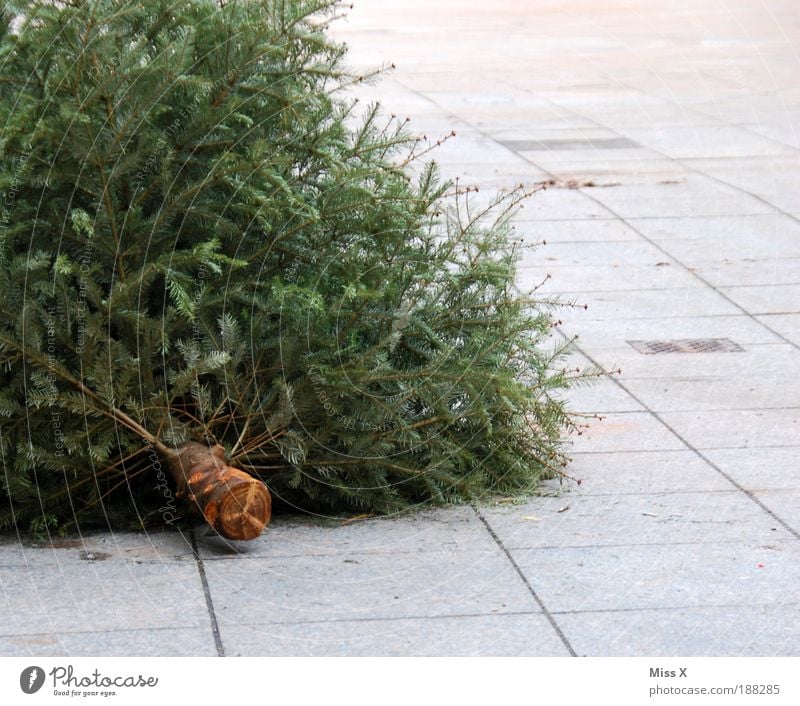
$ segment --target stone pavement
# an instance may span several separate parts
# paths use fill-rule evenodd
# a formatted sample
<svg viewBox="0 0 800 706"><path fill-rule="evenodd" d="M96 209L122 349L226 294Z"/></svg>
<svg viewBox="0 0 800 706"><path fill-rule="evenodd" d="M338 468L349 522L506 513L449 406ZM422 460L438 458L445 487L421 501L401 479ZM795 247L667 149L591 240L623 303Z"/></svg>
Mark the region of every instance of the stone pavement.
<svg viewBox="0 0 800 706"><path fill-rule="evenodd" d="M233 547L204 533L99 534L40 548L10 539L0 547L0 654L321 655L800 655L800 255L800 17L795 0L547 1L363 0L334 33L352 46L351 63L361 68L392 61L399 67L380 83L360 90L432 137L458 131L436 154L446 175L490 189L554 180L552 187L535 195L518 218L518 231L529 242L547 241L524 261L521 275L528 285L551 273L546 290L589 305L562 312L564 335L580 334L575 360L622 368L624 374L569 393L573 408L605 416L575 441L571 474L583 480L579 487L548 483L547 495L524 502L427 510L407 516L356 522L279 517L259 541Z"/></svg>

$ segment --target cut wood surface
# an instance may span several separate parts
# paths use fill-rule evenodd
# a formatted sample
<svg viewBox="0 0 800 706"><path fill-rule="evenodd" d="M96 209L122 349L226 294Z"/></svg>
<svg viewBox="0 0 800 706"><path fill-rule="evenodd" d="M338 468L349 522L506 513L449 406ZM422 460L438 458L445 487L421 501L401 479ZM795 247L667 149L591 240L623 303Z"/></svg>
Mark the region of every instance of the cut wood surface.
<svg viewBox="0 0 800 706"><path fill-rule="evenodd" d="M258 537L271 518L271 496L264 483L239 469L228 465L224 449L221 445L207 446L197 442L188 442L177 448L177 455L171 464L172 474L177 486L177 494L197 506L209 524L225 538L237 540L248 540Z"/></svg>

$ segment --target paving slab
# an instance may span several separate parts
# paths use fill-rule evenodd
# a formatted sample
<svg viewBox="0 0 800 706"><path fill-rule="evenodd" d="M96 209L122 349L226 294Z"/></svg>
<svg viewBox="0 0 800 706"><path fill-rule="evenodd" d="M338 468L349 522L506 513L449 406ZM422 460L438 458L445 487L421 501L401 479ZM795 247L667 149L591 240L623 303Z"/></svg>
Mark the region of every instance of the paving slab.
<svg viewBox="0 0 800 706"><path fill-rule="evenodd" d="M612 218L616 216L602 205L575 189L549 189L538 192L525 203L526 220L549 220L569 218L581 219L594 218ZM513 186L514 182L507 182Z"/></svg>
<svg viewBox="0 0 800 706"><path fill-rule="evenodd" d="M755 197L702 175L690 174L682 178L679 183L665 184L655 182L640 184L624 184L614 189L592 190L592 198L597 200L618 216L625 218L634 218L647 216L742 215L774 213L774 207Z"/></svg>
<svg viewBox="0 0 800 706"><path fill-rule="evenodd" d="M673 657L677 656L698 657L757 657L800 656L800 644L797 638L797 626L800 621L800 605L781 604L774 606L756 605L752 606L685 608L669 610L630 610L566 613L557 615L557 620L577 653L582 656L613 657Z"/></svg>
<svg viewBox="0 0 800 706"><path fill-rule="evenodd" d="M691 160L691 165L722 182L736 187L787 213L796 218L800 215L800 208L796 198L800 184L800 154L797 149L774 142L785 154L756 157L744 157L734 160L720 160L708 157L701 157Z"/></svg>
<svg viewBox="0 0 800 706"><path fill-rule="evenodd" d="M680 492L610 495L583 495L581 488L575 488L569 494L555 498L537 498L513 507L482 508L481 513L505 547L513 550L548 547L596 547L618 545L648 545L655 546L728 542L739 543L745 533L751 541L791 541L793 536L747 496L728 483L728 490L698 493ZM702 553L703 549L683 547L687 553Z"/></svg>
<svg viewBox="0 0 800 706"><path fill-rule="evenodd" d="M511 140L505 139L500 142L506 148L514 151L531 163L551 171L560 169L564 166L576 162L589 165L598 163L605 164L612 163L617 160L656 161L663 159L662 155L617 134L606 138L554 138L543 140L528 136Z"/></svg>
<svg viewBox="0 0 800 706"><path fill-rule="evenodd" d="M796 490L800 485L800 445L792 447L778 447L714 449L704 449L703 455L741 486L748 490Z"/></svg>
<svg viewBox="0 0 800 706"><path fill-rule="evenodd" d="M660 375L649 378L634 378L627 376L624 380L624 386L651 410L658 412L702 410L719 410L785 408L800 405L800 393L782 384L783 375L767 372L763 376L746 375L749 371L749 362L745 362L741 369L746 376L733 377L722 372L717 377L704 377L696 375L681 377ZM800 352L798 352L798 361L791 367L800 373Z"/></svg>
<svg viewBox="0 0 800 706"><path fill-rule="evenodd" d="M771 318L763 320L754 318L741 312L732 315L673 317L662 319L653 317L618 320L611 326L604 320L587 318L580 322L579 337L580 345L588 350L597 351L604 349L630 349L629 341L704 339L723 338L728 339L747 349L757 344L783 344L787 341L778 334L783 333L777 326L769 326Z"/></svg>
<svg viewBox="0 0 800 706"><path fill-rule="evenodd" d="M773 284L723 287L719 290L752 315L800 313L800 284L794 283L792 284Z"/></svg>
<svg viewBox="0 0 800 706"><path fill-rule="evenodd" d="M779 142L756 134L751 131L732 125L703 126L699 125L683 126L667 126L658 125L645 128L622 127L620 132L630 138L657 151L676 159L696 157L699 153L708 158L724 158L792 154L792 148Z"/></svg>
<svg viewBox="0 0 800 706"><path fill-rule="evenodd" d="M741 125L741 127L787 145L800 149L800 134L795 125L776 122L764 122L762 123L750 123Z"/></svg>
<svg viewBox="0 0 800 706"><path fill-rule="evenodd" d="M580 151L595 146L599 149L603 149L603 141L617 140L621 137L619 133L608 128L596 125L590 126L579 125L559 128L544 127L532 123L523 127L503 128L486 131L493 139L503 144L510 143L519 143L523 146L512 144L509 149L517 150L527 148L521 143L530 142L538 143L526 147L532 151Z"/></svg>
<svg viewBox="0 0 800 706"><path fill-rule="evenodd" d="M613 126L617 129L627 126L632 127L650 126L657 121L662 125L672 125L701 124L710 122L708 117L682 106L676 106L665 100L654 98L648 100L635 93L629 96L581 96L573 97L565 93L550 95L553 103L563 109L570 111L579 118L589 120L594 125L606 125Z"/></svg>
<svg viewBox="0 0 800 706"><path fill-rule="evenodd" d="M649 239L665 247L669 245L670 251L676 258L687 262L700 261L714 254L715 246L717 260L733 253L745 257L762 258L766 255L773 256L783 255L793 257L798 256L798 238L800 234L800 223L786 214L773 213L741 216L706 216L684 217L680 216L626 219L630 226Z"/></svg>
<svg viewBox="0 0 800 706"><path fill-rule="evenodd" d="M221 634L226 654L236 656L334 656L379 657L395 656L512 657L569 656L569 652L547 619L543 615L518 613L513 615L463 616L382 620L336 621L257 625L222 625Z"/></svg>
<svg viewBox="0 0 800 706"><path fill-rule="evenodd" d="M678 610L694 607L741 607L792 605L800 603L800 547L796 540L782 542L759 539L754 541L742 540L738 543L661 544L656 551L653 545L594 546L512 550L512 555L545 605L554 613L575 611L652 609L656 608Z"/></svg>
<svg viewBox="0 0 800 706"><path fill-rule="evenodd" d="M451 160L440 164L442 176L454 180L458 179L460 186L475 186L479 188L484 196L492 199L496 192L522 185L529 189L548 178L547 173L522 160L511 164L501 164L493 163L489 165L462 160Z"/></svg>
<svg viewBox="0 0 800 706"><path fill-rule="evenodd" d="M498 148L498 143L489 137L469 127L464 128L453 124L452 119L447 128L444 124L441 130L432 129L427 120L424 127L426 136L433 142L448 136L453 129L457 131L455 136L446 140L437 150L437 160L443 164L456 165L464 163L494 168L507 168L510 172L516 169L528 167L528 173L542 173L539 169L534 168L523 158L512 150Z"/></svg>
<svg viewBox="0 0 800 706"><path fill-rule="evenodd" d="M519 280L524 283L533 283L540 279L543 268L552 278L541 289L541 293L559 296L590 295L605 292L629 292L633 295L646 289L657 290L670 290L695 287L696 283L694 275L679 265L676 266L668 255L662 255L661 261L649 266L642 266L621 264L602 266L564 266L539 257L539 261L524 264L520 269Z"/></svg>
<svg viewBox="0 0 800 706"><path fill-rule="evenodd" d="M694 107L694 111L701 111L710 118L715 118L718 123L743 125L753 123L759 124L780 121L788 127L795 127L800 119L800 105L794 100L787 100L784 90L760 93L758 100L753 100L751 96L747 97L737 96L719 99L708 105L698 105Z"/></svg>
<svg viewBox="0 0 800 706"><path fill-rule="evenodd" d="M797 447L800 436L800 408L781 409L680 412L665 412L660 414L661 418L684 439L688 440L695 448L703 449L726 448L750 448L792 446Z"/></svg>
<svg viewBox="0 0 800 706"><path fill-rule="evenodd" d="M617 384L615 380L605 378L586 386L579 386L554 394L554 398L563 399L568 403L568 408L576 412L591 415L618 412L642 412L646 411L642 404L635 399L623 388Z"/></svg>
<svg viewBox="0 0 800 706"><path fill-rule="evenodd" d="M753 490L753 495L767 508L791 528L796 537L800 538L800 491L796 487L788 489Z"/></svg>
<svg viewBox="0 0 800 706"><path fill-rule="evenodd" d="M800 313L792 314L771 314L754 317L759 321L795 345L800 346Z"/></svg>
<svg viewBox="0 0 800 706"><path fill-rule="evenodd" d="M0 539L0 567L33 567L47 565L82 570L95 558L99 561L119 560L136 564L147 563L160 564L194 560L190 539L183 531L171 528L146 532L99 532L95 530L67 537L53 536L49 539L35 541L29 537L8 535Z"/></svg>
<svg viewBox="0 0 800 706"><path fill-rule="evenodd" d="M199 628L184 628L136 629L92 632L72 632L60 631L55 633L0 635L0 656L14 657L31 656L83 656L148 657L152 656L175 657L212 657L218 654L210 626Z"/></svg>
<svg viewBox="0 0 800 706"><path fill-rule="evenodd" d="M590 451L594 452L613 451L679 450L686 448L684 443L650 413L632 412L628 413L612 413L605 415L601 421L594 421L582 435L570 437L571 448L573 452Z"/></svg>
<svg viewBox="0 0 800 706"><path fill-rule="evenodd" d="M620 154L617 159L605 162L580 158L576 153L566 152L558 154L559 164L552 169L554 175L562 179L572 178L581 181L590 180L598 184L612 183L632 185L671 186L683 184L688 176L694 173L692 169L678 162L662 156L652 157L648 159L632 159L630 155ZM592 192L587 191L588 196Z"/></svg>
<svg viewBox="0 0 800 706"><path fill-rule="evenodd" d="M637 230L670 253L676 260L690 266L713 272L713 266L722 267L728 264L752 262L762 266L772 262L800 258L800 229L788 228L769 220L762 222L756 221L753 225L758 225L760 233L757 237L747 228L737 232L726 231L727 221L719 223L717 219L677 219L667 222L671 228L666 228L663 221L637 220L631 222ZM762 284L771 284L772 271L767 265L762 272Z"/></svg>
<svg viewBox="0 0 800 706"><path fill-rule="evenodd" d="M5 626L2 632L12 635L71 632L100 632L133 628L192 627L208 626L209 622L201 580L194 562L169 563L124 561L100 558L59 564L31 562L27 567L14 566L0 568L0 624Z"/></svg>
<svg viewBox="0 0 800 706"><path fill-rule="evenodd" d="M519 576L498 547L491 551L451 551L440 549L414 554L355 554L340 556L313 556L247 559L242 557L235 561L206 561L205 569L212 600L221 627L259 622L292 623L314 620L356 620L381 618L430 617L467 614L471 615L537 611L539 607Z"/></svg>
<svg viewBox="0 0 800 706"><path fill-rule="evenodd" d="M709 288L698 283L690 287L655 290L623 290L600 292L586 298L587 311L566 312L559 313L559 318L578 328L582 321L599 320L613 322L615 327L619 321L627 321L633 319L654 319L661 320L675 318L719 316L730 316L743 313L740 308Z"/></svg>
<svg viewBox="0 0 800 706"><path fill-rule="evenodd" d="M729 346L730 350L710 350L694 352L641 352L651 350L645 345L693 340L693 336L685 337L676 335L668 330L669 322L664 322L667 329L662 335L649 339L629 338L621 345L591 348L594 357L614 361L623 370L619 380L622 384L641 378L663 380L667 383L673 380L707 379L724 377L728 379L733 387L768 385L779 386L786 377L794 375L800 365L800 352L795 346L783 342L743 345L735 338L721 335L719 346ZM763 406L794 406L799 402L798 393L791 385L781 392L776 391L775 396L783 395L788 405L767 404ZM718 337L700 336L701 342L712 344ZM670 388L666 387L663 403L669 403ZM580 337L581 350L588 350ZM632 381L630 390L635 392Z"/></svg>
<svg viewBox="0 0 800 706"><path fill-rule="evenodd" d="M710 284L719 288L733 286L770 284L768 285L795 284L800 278L800 258L785 259L777 257L766 259L728 259L715 263L702 263L693 267L693 271L704 278Z"/></svg>
<svg viewBox="0 0 800 706"><path fill-rule="evenodd" d="M583 495L610 495L619 497L626 494L669 493L731 490L734 486L722 475L694 452L689 450L668 451L606 452L591 452L574 454L568 471L573 477L582 481L580 487ZM561 484L565 492L571 492L574 487L572 483ZM718 456L711 456L715 462Z"/></svg>
<svg viewBox="0 0 800 706"><path fill-rule="evenodd" d="M612 218L608 219L562 220L547 221L541 220L529 222L527 218L527 209L523 207L514 218L514 230L529 243L541 242L550 243L574 243L635 241L640 239L640 235L627 224L620 220Z"/></svg>
<svg viewBox="0 0 800 706"><path fill-rule="evenodd" d="M423 507L388 517L364 518L355 521L351 518L327 518L319 516L277 516L259 538L246 542L227 541L212 531L200 528L197 544L200 555L205 560L270 558L327 556L344 558L362 554L407 555L404 560L414 561L414 555L434 550L438 552L495 552L495 543L471 508L462 506L458 507L427 509Z"/></svg>
<svg viewBox="0 0 800 706"><path fill-rule="evenodd" d="M521 266L529 266L555 268L569 268L570 273L574 267L622 266L626 263L646 271L664 261L666 256L660 248L643 240L644 239L617 242L550 243L533 251L529 260L522 259Z"/></svg>

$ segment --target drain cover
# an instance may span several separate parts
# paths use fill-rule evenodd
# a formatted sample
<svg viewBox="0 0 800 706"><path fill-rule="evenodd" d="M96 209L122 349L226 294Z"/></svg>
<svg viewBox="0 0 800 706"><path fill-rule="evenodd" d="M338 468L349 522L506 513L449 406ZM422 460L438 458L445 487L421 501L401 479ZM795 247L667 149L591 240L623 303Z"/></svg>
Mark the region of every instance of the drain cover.
<svg viewBox="0 0 800 706"><path fill-rule="evenodd" d="M702 339L683 339L640 341L635 340L627 342L639 352L643 354L678 353L736 352L741 352L745 349L729 339L723 338L704 338Z"/></svg>

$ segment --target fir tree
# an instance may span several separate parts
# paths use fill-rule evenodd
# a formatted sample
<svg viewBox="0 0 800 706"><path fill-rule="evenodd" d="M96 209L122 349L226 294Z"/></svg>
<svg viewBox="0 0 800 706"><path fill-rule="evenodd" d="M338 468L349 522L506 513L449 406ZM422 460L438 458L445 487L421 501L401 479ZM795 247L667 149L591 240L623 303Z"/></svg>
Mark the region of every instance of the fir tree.
<svg viewBox="0 0 800 706"><path fill-rule="evenodd" d="M425 501L447 502L529 490L564 463L561 437L573 422L555 393L574 381L558 365L563 349L549 343L553 322L548 304L514 288L518 251L508 222L523 194L515 190L476 212L428 165L412 177L403 163L418 142L398 121L384 121L376 105L364 113L344 89L358 79L343 67L344 48L324 33L339 9L332 0L147 0L7 0L0 22L0 293L0 453L3 464L1 526L168 521L184 507L171 502L176 489L198 502L177 459L186 442L215 445L220 461L264 480L280 505L320 512L353 511L387 512Z"/></svg>

